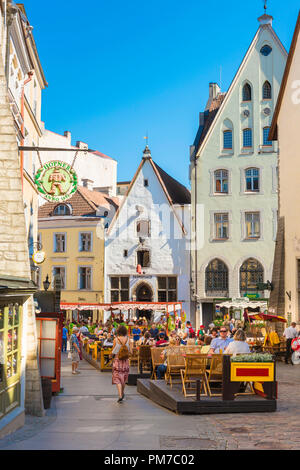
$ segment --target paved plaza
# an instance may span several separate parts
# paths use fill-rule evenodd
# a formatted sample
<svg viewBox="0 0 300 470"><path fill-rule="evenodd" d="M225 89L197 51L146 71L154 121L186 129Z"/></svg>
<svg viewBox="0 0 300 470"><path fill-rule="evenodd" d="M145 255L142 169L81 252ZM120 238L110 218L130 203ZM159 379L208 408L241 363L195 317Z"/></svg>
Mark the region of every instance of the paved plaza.
<svg viewBox="0 0 300 470"><path fill-rule="evenodd" d="M107 450L214 450L264 450L268 449L285 450L293 450L300 449L300 430L299 423L300 401L300 367L278 363L277 368L279 388L278 410L274 413L246 414L227 414L192 416L177 415L153 403L137 393L136 387L127 387L126 399L124 403L118 405L115 387L111 385L111 374L107 372L101 373L84 360L80 364L81 375L76 376L72 375L70 362L64 353L62 365L62 384L64 391L58 396L52 398L51 409L47 410L46 416L41 418L27 416L25 426L13 434L0 440L0 450Z"/></svg>

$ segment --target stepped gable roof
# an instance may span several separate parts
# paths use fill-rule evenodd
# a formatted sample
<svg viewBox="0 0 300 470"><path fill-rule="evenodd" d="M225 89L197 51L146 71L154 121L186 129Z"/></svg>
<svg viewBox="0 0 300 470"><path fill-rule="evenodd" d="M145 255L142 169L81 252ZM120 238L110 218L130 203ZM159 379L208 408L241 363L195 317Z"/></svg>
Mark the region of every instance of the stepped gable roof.
<svg viewBox="0 0 300 470"><path fill-rule="evenodd" d="M225 98L226 94L227 93L219 93L216 98L213 99L208 110L206 110L204 114L205 118L204 125L199 127L194 144L198 150L205 138L223 102Z"/></svg>
<svg viewBox="0 0 300 470"><path fill-rule="evenodd" d="M108 196L107 194L96 191L91 191L86 188L79 186L76 193L68 200L64 203L51 202L47 202L39 207L38 215L39 219L44 218L52 217L54 209L58 205L64 204L72 206L72 216L75 217L83 216L88 217L96 217L96 212L99 206L104 207L108 209L112 206L116 209L118 208L119 204L118 198Z"/></svg>
<svg viewBox="0 0 300 470"><path fill-rule="evenodd" d="M168 193L173 204L191 204L191 193L187 188L172 177L162 169L153 161L152 161L158 172L165 186Z"/></svg>

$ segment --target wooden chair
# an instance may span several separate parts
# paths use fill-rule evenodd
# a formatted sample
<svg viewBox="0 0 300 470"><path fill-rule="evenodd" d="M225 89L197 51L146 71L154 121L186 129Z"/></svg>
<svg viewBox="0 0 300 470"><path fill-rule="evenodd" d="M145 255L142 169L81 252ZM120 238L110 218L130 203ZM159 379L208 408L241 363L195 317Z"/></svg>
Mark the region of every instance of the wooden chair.
<svg viewBox="0 0 300 470"><path fill-rule="evenodd" d="M170 383L171 388L175 382L174 377L180 377L181 375L180 369L185 369L185 362L184 358L182 354L179 354L173 351L172 352L168 351L167 354L167 368L165 376L166 382L167 384ZM180 380L178 383L182 382Z"/></svg>
<svg viewBox="0 0 300 470"><path fill-rule="evenodd" d="M137 365L138 365L138 349L134 346L133 346L130 354L129 361L130 366Z"/></svg>
<svg viewBox="0 0 300 470"><path fill-rule="evenodd" d="M142 345L139 347L138 354L138 371L143 374L143 370L151 370L152 363L151 350L151 346L147 345Z"/></svg>
<svg viewBox="0 0 300 470"><path fill-rule="evenodd" d="M206 374L207 358L207 354L201 354L197 353L195 354L190 354L186 355L185 362L185 370L181 369L180 374L181 372L182 389L185 397L196 396L196 381L201 380L200 393L203 387L204 389L204 394L201 395L207 396L207 378ZM194 393L187 393L187 388L192 392ZM195 384L195 388L191 387L191 384Z"/></svg>
<svg viewBox="0 0 300 470"><path fill-rule="evenodd" d="M157 380L156 371L156 367L164 363L165 359L162 357L161 356L163 352L162 348L158 348L152 347L151 349L152 367L153 369L151 379L153 379Z"/></svg>
<svg viewBox="0 0 300 470"><path fill-rule="evenodd" d="M217 383L222 384L223 380L223 354L212 354L209 371L207 373L207 384L208 392L210 397L215 396L222 396L222 391L219 393L212 393L211 388L211 383Z"/></svg>

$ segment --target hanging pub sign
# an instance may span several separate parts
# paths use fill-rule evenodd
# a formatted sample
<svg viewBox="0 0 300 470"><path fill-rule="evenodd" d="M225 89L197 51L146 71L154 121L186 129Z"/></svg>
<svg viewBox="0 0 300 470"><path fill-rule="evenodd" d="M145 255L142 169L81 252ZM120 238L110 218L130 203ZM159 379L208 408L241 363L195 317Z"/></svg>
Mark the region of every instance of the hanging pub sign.
<svg viewBox="0 0 300 470"><path fill-rule="evenodd" d="M35 183L39 192L43 198L51 202L63 202L71 198L73 194L77 191L78 178L73 166L65 162L57 160L53 160L42 165L35 175Z"/></svg>
<svg viewBox="0 0 300 470"><path fill-rule="evenodd" d="M35 251L32 256L32 259L35 264L41 264L45 261L46 255L44 251Z"/></svg>

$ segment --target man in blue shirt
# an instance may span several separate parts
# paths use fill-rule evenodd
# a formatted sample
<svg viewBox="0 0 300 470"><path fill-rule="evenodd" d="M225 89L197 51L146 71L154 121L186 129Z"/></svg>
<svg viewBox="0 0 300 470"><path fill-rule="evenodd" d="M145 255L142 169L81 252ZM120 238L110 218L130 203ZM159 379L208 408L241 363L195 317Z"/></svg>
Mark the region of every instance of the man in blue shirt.
<svg viewBox="0 0 300 470"><path fill-rule="evenodd" d="M223 326L220 329L220 337L214 338L211 343L210 345L210 349L209 354L218 353L224 353L225 350L229 343L233 342L233 338L228 337L228 331L227 327Z"/></svg>
<svg viewBox="0 0 300 470"><path fill-rule="evenodd" d="M139 328L137 324L136 323L132 331L133 338L134 342L137 342L140 338L141 334L141 330Z"/></svg>
<svg viewBox="0 0 300 470"><path fill-rule="evenodd" d="M64 326L62 330L62 352L66 352L67 350L68 331L68 329Z"/></svg>

